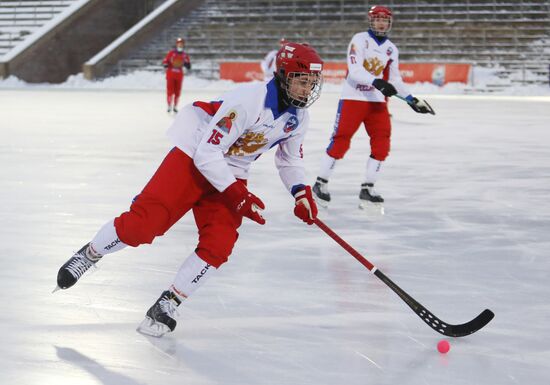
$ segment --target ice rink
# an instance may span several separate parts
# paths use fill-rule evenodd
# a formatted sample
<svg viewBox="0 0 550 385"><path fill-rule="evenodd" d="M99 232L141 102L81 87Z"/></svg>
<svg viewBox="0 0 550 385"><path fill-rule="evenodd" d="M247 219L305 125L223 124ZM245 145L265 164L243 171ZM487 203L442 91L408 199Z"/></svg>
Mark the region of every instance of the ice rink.
<svg viewBox="0 0 550 385"><path fill-rule="evenodd" d="M395 294L317 227L304 225L291 213L295 201L285 190L274 167L272 152L253 164L249 187L267 204L265 227L245 219L233 257L181 307L176 331L161 339L148 338L135 331L145 312L170 283L181 262L196 246L196 231L192 215L186 217L152 245L126 249L105 258L73 288L52 294L58 268L108 220L126 210L171 147L164 133L173 118L164 111L164 94L160 92L30 89L0 90L0 215L1 297L0 385L182 385L390 385L400 384L423 385L546 385L550 378L550 97L424 96L436 110L437 116L417 115L399 100L392 100L393 126L392 151L377 187L386 200L386 216L368 216L356 207L369 149L366 133L360 129L346 158L339 163L330 184L334 204L319 217L418 301L448 323L465 323L487 307L496 313L495 320L474 335L450 340L452 350L444 356L435 347L442 337L424 324ZM313 182L331 132L339 93L326 91L311 109L311 125L304 148L309 181ZM184 102L215 99L220 92L184 89Z"/></svg>

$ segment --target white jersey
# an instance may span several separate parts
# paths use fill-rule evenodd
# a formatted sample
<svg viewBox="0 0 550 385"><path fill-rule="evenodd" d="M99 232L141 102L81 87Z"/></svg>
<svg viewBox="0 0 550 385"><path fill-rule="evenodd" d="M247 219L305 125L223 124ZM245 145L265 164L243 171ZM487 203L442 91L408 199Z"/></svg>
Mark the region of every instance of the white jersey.
<svg viewBox="0 0 550 385"><path fill-rule="evenodd" d="M276 55L278 51L277 50L273 50L268 53L264 58L261 63L261 67L264 74L264 79L267 81L273 78L273 74L276 70Z"/></svg>
<svg viewBox="0 0 550 385"><path fill-rule="evenodd" d="M290 107L282 112L278 112L278 93L275 80L265 83L246 84L222 95L218 101L210 102L196 102L181 109L167 133L172 142L180 149L193 159L196 167L216 189L221 192L238 179L248 179L249 169L252 162L265 152L276 146L275 163L284 184L290 192L294 186L305 184L305 173L302 156L302 144L309 122L308 110Z"/></svg>
<svg viewBox="0 0 550 385"><path fill-rule="evenodd" d="M341 99L346 99L377 102L384 102L385 98L383 94L374 87L371 83L377 78L383 78L385 73L388 72L388 76L387 80L397 89L398 93L404 97L408 96L410 93L408 89L404 84L399 71L399 56L397 47L388 39L384 38L381 43L369 32L356 33L349 44L347 57L348 73L343 85Z"/></svg>

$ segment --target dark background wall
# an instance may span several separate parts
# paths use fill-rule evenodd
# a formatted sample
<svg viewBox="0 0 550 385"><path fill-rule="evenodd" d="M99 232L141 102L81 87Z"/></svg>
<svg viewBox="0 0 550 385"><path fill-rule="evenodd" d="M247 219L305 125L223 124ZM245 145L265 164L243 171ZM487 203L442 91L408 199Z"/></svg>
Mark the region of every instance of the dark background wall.
<svg viewBox="0 0 550 385"><path fill-rule="evenodd" d="M70 75L82 72L82 64L134 25L151 11L152 11L159 2L155 0L133 0L129 1L93 0L54 29L46 34L42 38L4 66L3 75L14 75L27 82L42 82L59 83L65 81Z"/></svg>

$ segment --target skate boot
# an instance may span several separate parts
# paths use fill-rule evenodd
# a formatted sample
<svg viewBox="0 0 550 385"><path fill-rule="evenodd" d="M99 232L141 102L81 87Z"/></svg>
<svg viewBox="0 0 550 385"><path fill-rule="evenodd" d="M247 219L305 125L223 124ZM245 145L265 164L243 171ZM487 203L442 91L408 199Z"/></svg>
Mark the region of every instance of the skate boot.
<svg viewBox="0 0 550 385"><path fill-rule="evenodd" d="M360 201L359 208L366 209L370 208L374 206L375 210L381 212L379 213L384 214L384 210L383 206L384 200L374 189L374 183L362 183L359 197Z"/></svg>
<svg viewBox="0 0 550 385"><path fill-rule="evenodd" d="M172 110L171 106L169 105L168 104L167 111L169 114Z"/></svg>
<svg viewBox="0 0 550 385"><path fill-rule="evenodd" d="M181 305L181 300L171 290L165 290L155 303L147 312L145 318L137 329L138 332L155 337L160 337L169 332L171 332L175 329L177 322L174 318L174 315L177 314L177 306Z"/></svg>
<svg viewBox="0 0 550 385"><path fill-rule="evenodd" d="M102 256L94 252L89 243L84 246L67 261L58 271L57 280L58 287L62 289L66 289L74 285L87 270L94 266L96 262L100 260Z"/></svg>
<svg viewBox="0 0 550 385"><path fill-rule="evenodd" d="M176 113L178 112L178 109L175 105L173 108L173 112Z"/></svg>
<svg viewBox="0 0 550 385"><path fill-rule="evenodd" d="M330 202L331 198L330 194L328 190L328 180L323 178L317 177L316 181L312 189L313 194L320 206L327 208Z"/></svg>

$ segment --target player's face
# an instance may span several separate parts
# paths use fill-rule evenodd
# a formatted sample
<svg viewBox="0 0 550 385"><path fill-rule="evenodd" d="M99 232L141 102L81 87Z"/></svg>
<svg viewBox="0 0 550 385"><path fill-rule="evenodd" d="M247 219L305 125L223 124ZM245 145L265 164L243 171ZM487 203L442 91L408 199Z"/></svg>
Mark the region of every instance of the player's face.
<svg viewBox="0 0 550 385"><path fill-rule="evenodd" d="M288 82L288 87L287 91L289 96L296 101L294 105L300 108L304 108L310 105L319 97L321 78L321 73L293 73L289 75Z"/></svg>
<svg viewBox="0 0 550 385"><path fill-rule="evenodd" d="M375 30L380 32L384 32L388 31L390 24L390 19L386 17L375 17L373 20L373 26Z"/></svg>
<svg viewBox="0 0 550 385"><path fill-rule="evenodd" d="M176 44L176 48L181 51L181 49L182 51L184 47L184 43L182 42L180 42Z"/></svg>
<svg viewBox="0 0 550 385"><path fill-rule="evenodd" d="M296 95L300 99L306 99L315 84L315 77L310 74L300 74L290 79L289 84L289 91L292 95Z"/></svg>

